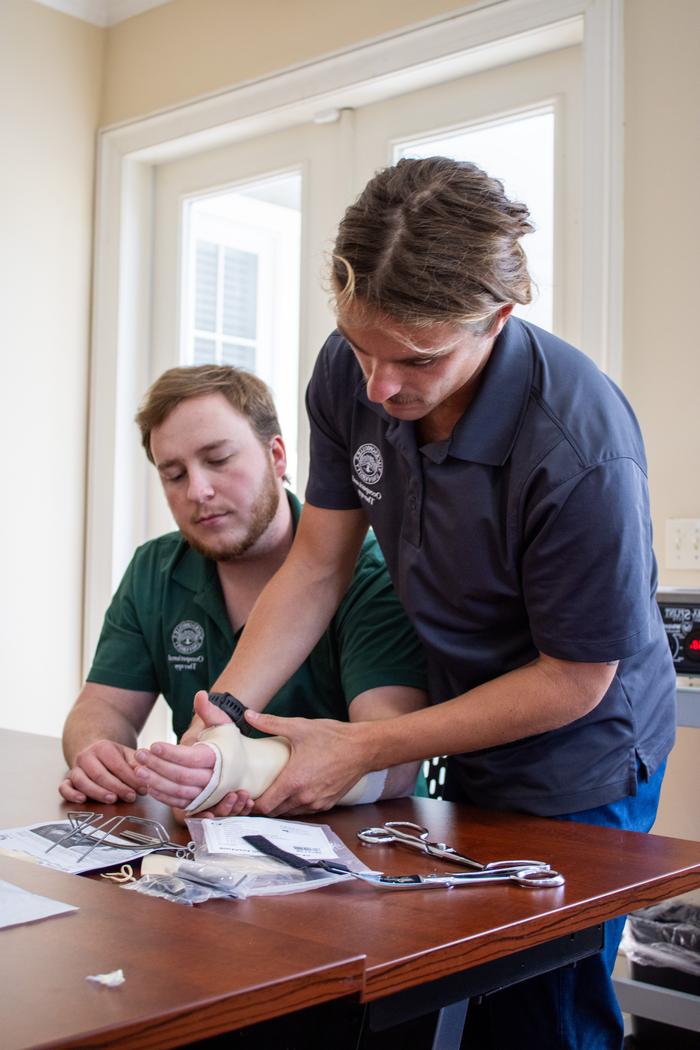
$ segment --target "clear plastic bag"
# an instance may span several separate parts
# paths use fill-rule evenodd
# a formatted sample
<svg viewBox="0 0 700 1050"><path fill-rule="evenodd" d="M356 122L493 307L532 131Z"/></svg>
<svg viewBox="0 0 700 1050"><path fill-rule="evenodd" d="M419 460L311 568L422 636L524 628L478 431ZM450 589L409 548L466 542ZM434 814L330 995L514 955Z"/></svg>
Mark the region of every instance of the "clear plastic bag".
<svg viewBox="0 0 700 1050"><path fill-rule="evenodd" d="M153 854L143 861L142 868L146 870L139 880L126 884L125 889L188 905L199 904L211 899L242 899L247 895L243 887L244 877L224 867L212 863L180 859L175 857Z"/></svg>
<svg viewBox="0 0 700 1050"><path fill-rule="evenodd" d="M136 892L181 904L190 905L202 903L220 894L210 888L196 884L173 875L164 874L160 875L148 874L123 886L125 890Z"/></svg>
<svg viewBox="0 0 700 1050"><path fill-rule="evenodd" d="M279 861L261 854L248 855L244 856L210 852L207 845L206 836L207 824L226 822L250 822L252 832L253 819L258 822L269 818L230 817L210 819L191 818L186 821L191 838L195 845L195 862L211 863L228 871L242 880L236 886L242 896L267 896L303 892L350 880L351 876L334 874L321 869L296 870ZM333 852L333 858L352 870L367 872L371 870L351 852L328 825L310 825L295 821L294 825L300 828L310 827L323 830ZM270 827L288 822L269 819Z"/></svg>
<svg viewBox="0 0 700 1050"><path fill-rule="evenodd" d="M669 901L640 910L629 915L625 927L620 948L630 960L641 965L672 968L691 975L700 976L700 908L681 901Z"/></svg>

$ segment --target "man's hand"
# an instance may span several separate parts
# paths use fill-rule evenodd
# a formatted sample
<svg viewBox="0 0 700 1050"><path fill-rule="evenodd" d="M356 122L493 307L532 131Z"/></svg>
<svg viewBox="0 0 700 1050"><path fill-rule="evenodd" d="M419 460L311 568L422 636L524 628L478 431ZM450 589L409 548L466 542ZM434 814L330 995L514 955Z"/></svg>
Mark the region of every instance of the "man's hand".
<svg viewBox="0 0 700 1050"><path fill-rule="evenodd" d="M155 694L144 691L130 690L89 682L83 687L66 720L63 735L63 750L69 770L59 787L60 794L68 802L81 804L90 799L110 805L118 801L133 803L138 794L145 794L145 787L136 775L134 756L138 736L156 699Z"/></svg>
<svg viewBox="0 0 700 1050"><path fill-rule="evenodd" d="M195 724L183 736L181 744L174 745L163 742L154 743L149 750L138 750L135 754L137 781L157 800L173 808L176 819L182 823L185 818L185 810L209 782L215 762L214 755L210 747L194 746L201 727L226 724L231 721L224 712L209 702L207 692L202 690L197 693L194 700ZM228 793L212 810L198 813L197 817L211 817L247 815L253 807L253 801L245 791Z"/></svg>
<svg viewBox="0 0 700 1050"><path fill-rule="evenodd" d="M291 745L292 751L289 761L272 785L255 802L254 811L266 816L293 815L323 811L331 808L372 766L368 764L369 750L362 743L368 723L348 723L327 719L285 718L258 713L249 709L246 713L246 720L257 729L267 733L286 737Z"/></svg>
<svg viewBox="0 0 700 1050"><path fill-rule="evenodd" d="M138 794L146 794L146 788L138 776L134 763L134 749L125 745L104 739L93 742L75 756L75 763L59 786L60 793L67 802L82 804L89 799L111 805L117 801L134 802Z"/></svg>

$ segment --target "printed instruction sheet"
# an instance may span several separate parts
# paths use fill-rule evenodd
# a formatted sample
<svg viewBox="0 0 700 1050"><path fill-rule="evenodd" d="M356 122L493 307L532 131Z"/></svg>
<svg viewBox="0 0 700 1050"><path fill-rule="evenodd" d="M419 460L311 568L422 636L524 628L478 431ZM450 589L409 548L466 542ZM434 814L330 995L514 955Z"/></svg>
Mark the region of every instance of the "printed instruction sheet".
<svg viewBox="0 0 700 1050"><path fill-rule="evenodd" d="M56 844L71 831L70 821L49 821L28 826L0 830L0 852L72 874L78 874L95 870L117 867L150 852L125 842L123 846L95 846L87 856L82 858L94 843L105 837L98 831L80 831L66 846Z"/></svg>

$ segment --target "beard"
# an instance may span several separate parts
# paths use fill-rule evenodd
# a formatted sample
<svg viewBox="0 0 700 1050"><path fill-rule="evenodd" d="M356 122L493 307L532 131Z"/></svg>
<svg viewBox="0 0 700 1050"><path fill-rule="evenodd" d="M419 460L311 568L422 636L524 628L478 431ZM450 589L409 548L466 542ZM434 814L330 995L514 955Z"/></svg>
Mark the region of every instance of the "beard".
<svg viewBox="0 0 700 1050"><path fill-rule="evenodd" d="M250 510L250 518L247 530L240 539L228 541L223 537L218 545L208 545L184 529L180 530L190 546L205 557L218 562L229 562L241 558L260 540L273 520L278 510L281 493L272 467L268 466L258 494Z"/></svg>

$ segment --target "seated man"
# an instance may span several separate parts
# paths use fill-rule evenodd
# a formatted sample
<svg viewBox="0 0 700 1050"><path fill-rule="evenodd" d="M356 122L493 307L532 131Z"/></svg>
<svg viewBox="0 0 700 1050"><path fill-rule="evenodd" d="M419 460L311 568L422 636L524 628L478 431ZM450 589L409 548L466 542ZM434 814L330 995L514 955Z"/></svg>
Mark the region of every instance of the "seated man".
<svg viewBox="0 0 700 1050"><path fill-rule="evenodd" d="M169 506L179 530L148 542L137 550L108 609L91 670L64 726L63 747L69 770L59 789L66 801L132 802L146 790L169 805L184 808L200 789L177 797L135 761L138 734L159 693L172 708L174 733L181 739L193 717L193 696L197 715L184 741L193 745L203 727L230 720L208 701L205 691L227 664L256 599L289 552L300 511L299 501L283 487L287 458L269 389L256 377L233 368L209 365L168 370L151 386L136 418L148 458L157 468ZM352 582L333 620L305 662L266 707L269 713L359 721L393 717L425 705L423 655L394 593L377 543L371 535L363 544ZM391 768L381 786L381 798L411 793L418 763ZM250 811L252 799L231 793L212 810L218 815ZM211 749L201 746L195 749L205 765ZM162 744L166 756L178 749ZM211 771L202 772L205 784Z"/></svg>

